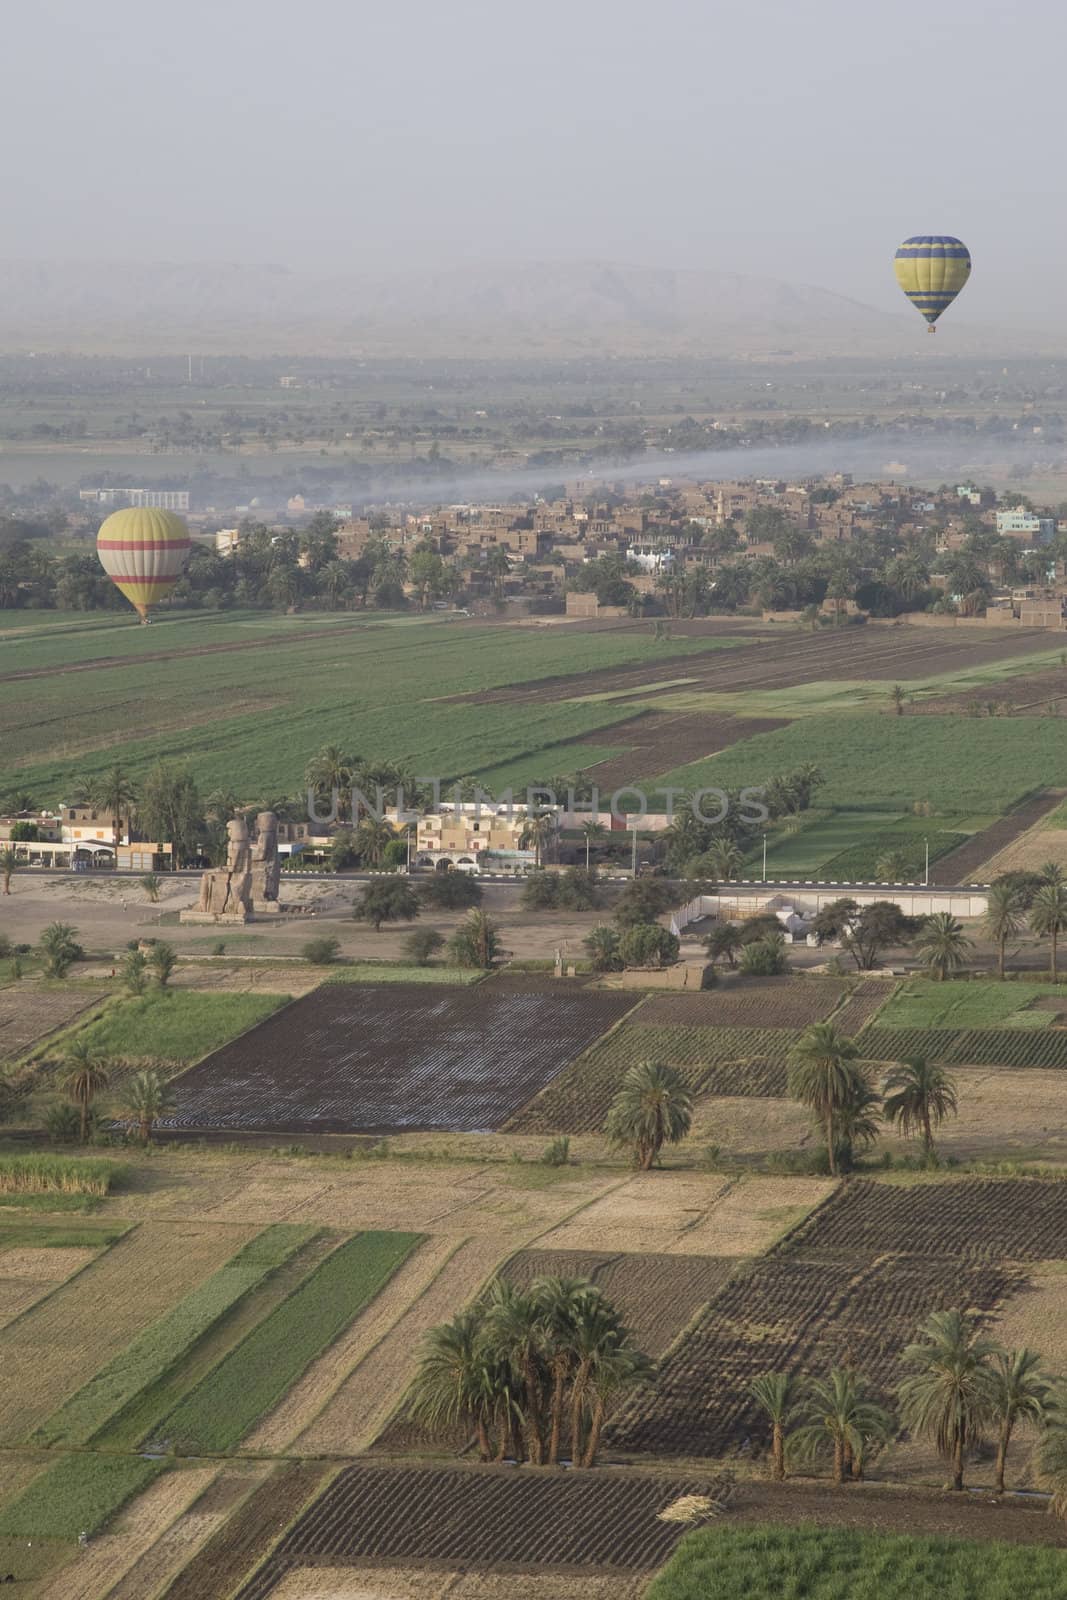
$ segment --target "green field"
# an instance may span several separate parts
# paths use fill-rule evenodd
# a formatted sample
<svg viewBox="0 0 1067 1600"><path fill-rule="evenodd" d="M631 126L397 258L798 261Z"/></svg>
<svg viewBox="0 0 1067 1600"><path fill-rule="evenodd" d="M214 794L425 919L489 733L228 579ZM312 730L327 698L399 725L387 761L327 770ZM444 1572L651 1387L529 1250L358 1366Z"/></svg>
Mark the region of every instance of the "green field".
<svg viewBox="0 0 1067 1600"><path fill-rule="evenodd" d="M276 1404L313 1359L320 1354L375 1295L422 1240L423 1235L392 1232L367 1232L353 1237L333 1253L250 1333L154 1430L167 1447L185 1454L223 1452L233 1448L263 1414Z"/></svg>
<svg viewBox="0 0 1067 1600"><path fill-rule="evenodd" d="M810 762L819 768L826 782L817 795L820 806L859 810L907 812L917 802L928 802L935 814L1002 813L1034 789L1067 786L1067 741L1063 740L1061 719L1050 717L975 719L937 715L897 718L884 715L816 715L770 733L757 735L705 760L675 769L663 781L689 788L716 786L727 788L755 785Z"/></svg>
<svg viewBox="0 0 1067 1600"><path fill-rule="evenodd" d="M1049 1009L1026 1010L1036 999L1058 998L1067 1012L1067 985L1055 986L1020 982L1002 983L998 981L958 981L936 982L914 978L894 994L878 1016L879 1027L921 1028L984 1029L1000 1027L1043 1028L1051 1025L1055 1012Z"/></svg>
<svg viewBox="0 0 1067 1600"><path fill-rule="evenodd" d="M169 1370L226 1312L306 1243L315 1230L308 1226L277 1224L264 1230L215 1273L183 1299L95 1374L85 1386L69 1398L33 1435L33 1444L84 1446L140 1394Z"/></svg>
<svg viewBox="0 0 1067 1600"><path fill-rule="evenodd" d="M963 843L971 829L959 830L950 818L905 816L896 811L838 811L815 815L811 823L773 839L767 850L767 873L770 878L797 878L847 882L874 879L879 860L889 852L900 852L906 860L904 881L920 880L925 869L927 841L931 863ZM750 852L749 867L762 869L762 850Z"/></svg>
<svg viewBox="0 0 1067 1600"><path fill-rule="evenodd" d="M89 1454L77 1454L64 1457L33 1480L11 1504L0 1509L0 1534L26 1539L45 1538L75 1540L82 1531L93 1533L105 1525L125 1503L148 1484L161 1471L161 1463L138 1457L106 1457Z"/></svg>
<svg viewBox="0 0 1067 1600"><path fill-rule="evenodd" d="M104 1055L129 1059L152 1058L181 1063L192 1063L257 1024L286 1002L287 996L267 994L219 994L182 990L169 990L121 1001L85 1027L79 1036Z"/></svg>
<svg viewBox="0 0 1067 1600"><path fill-rule="evenodd" d="M647 1600L828 1600L1024 1600L1061 1600L1067 1592L1067 1551L1023 1545L810 1528L755 1527L705 1530L689 1534L647 1592Z"/></svg>
<svg viewBox="0 0 1067 1600"><path fill-rule="evenodd" d="M521 707L450 702L448 698L524 681L645 661L653 664L723 648L731 641L704 639L655 643L651 628L607 634L483 627L434 619L362 619L351 615L295 617L236 612L166 620L146 629L122 620L81 632L25 628L0 641L0 671L43 671L46 675L25 680L0 706L0 742L5 752L5 772L47 803L56 802L73 779L106 771L120 741L123 762L139 775L160 757L190 762L204 792L219 786L261 796L298 792L307 760L325 743L336 743L367 760L394 760L448 779L534 758L535 777L575 769L567 742L633 716L630 704L586 705L553 701ZM54 669L96 661L99 669L66 673ZM144 658L162 651L189 653L155 661ZM242 647L201 653L218 645Z"/></svg>

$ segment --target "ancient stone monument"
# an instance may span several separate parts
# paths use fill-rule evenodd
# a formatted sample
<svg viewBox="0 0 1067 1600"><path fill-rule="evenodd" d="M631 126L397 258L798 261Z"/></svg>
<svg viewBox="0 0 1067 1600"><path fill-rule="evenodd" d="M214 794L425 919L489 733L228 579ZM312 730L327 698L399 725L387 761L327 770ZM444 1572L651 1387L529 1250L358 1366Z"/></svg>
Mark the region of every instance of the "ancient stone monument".
<svg viewBox="0 0 1067 1600"><path fill-rule="evenodd" d="M254 841L243 818L235 818L227 824L228 844L226 866L210 870L202 874L197 908L181 912L181 922L229 924L245 922L256 917L277 915L280 911L278 896L280 869L277 847L277 819L273 811L258 814Z"/></svg>

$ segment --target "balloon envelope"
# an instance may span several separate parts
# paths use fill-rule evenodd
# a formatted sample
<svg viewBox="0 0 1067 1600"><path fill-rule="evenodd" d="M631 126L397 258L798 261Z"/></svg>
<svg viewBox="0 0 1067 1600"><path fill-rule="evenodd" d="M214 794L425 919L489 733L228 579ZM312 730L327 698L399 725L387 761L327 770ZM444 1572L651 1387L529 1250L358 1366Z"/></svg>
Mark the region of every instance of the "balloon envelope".
<svg viewBox="0 0 1067 1600"><path fill-rule="evenodd" d="M895 255L895 271L898 283L909 300L933 328L937 320L954 300L969 278L971 270L971 259L967 247L958 239L951 236L926 235L911 237L902 243Z"/></svg>
<svg viewBox="0 0 1067 1600"><path fill-rule="evenodd" d="M145 621L149 609L171 592L180 575L191 541L186 523L174 513L151 508L131 508L115 512L102 524L97 537L98 556L105 571Z"/></svg>

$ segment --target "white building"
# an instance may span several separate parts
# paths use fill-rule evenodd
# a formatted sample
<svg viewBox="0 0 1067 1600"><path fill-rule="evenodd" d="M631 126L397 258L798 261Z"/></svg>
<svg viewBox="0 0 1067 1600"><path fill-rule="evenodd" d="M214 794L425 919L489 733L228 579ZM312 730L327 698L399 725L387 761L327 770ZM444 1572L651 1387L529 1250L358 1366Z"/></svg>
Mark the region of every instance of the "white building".
<svg viewBox="0 0 1067 1600"><path fill-rule="evenodd" d="M1055 535L1056 525L1054 518L1041 517L1020 507L996 511L996 524L998 534L1002 536L1024 537L1035 543L1043 543L1051 541Z"/></svg>

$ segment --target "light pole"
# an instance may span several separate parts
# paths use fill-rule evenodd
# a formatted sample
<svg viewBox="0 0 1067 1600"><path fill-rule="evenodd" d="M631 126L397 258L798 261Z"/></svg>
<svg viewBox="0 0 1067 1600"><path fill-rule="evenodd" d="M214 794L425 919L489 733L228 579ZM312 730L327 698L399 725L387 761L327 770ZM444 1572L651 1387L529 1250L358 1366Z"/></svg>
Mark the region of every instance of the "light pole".
<svg viewBox="0 0 1067 1600"><path fill-rule="evenodd" d="M637 829L636 820L633 826L632 847L632 875L636 880L637 872L637 854L638 850Z"/></svg>
<svg viewBox="0 0 1067 1600"><path fill-rule="evenodd" d="M763 854L762 875L762 881L767 882L767 835L765 832L762 839Z"/></svg>
<svg viewBox="0 0 1067 1600"><path fill-rule="evenodd" d="M925 853L924 886L928 886L929 882L929 843L928 838L924 838Z"/></svg>

